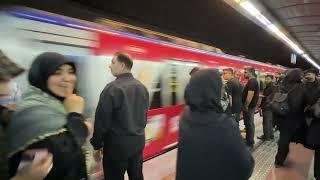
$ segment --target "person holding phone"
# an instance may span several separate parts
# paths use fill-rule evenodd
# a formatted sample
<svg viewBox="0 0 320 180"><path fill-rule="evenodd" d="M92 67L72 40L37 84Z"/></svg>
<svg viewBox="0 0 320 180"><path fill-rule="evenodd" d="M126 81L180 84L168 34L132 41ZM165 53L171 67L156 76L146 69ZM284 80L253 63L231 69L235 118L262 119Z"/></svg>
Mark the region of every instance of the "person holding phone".
<svg viewBox="0 0 320 180"><path fill-rule="evenodd" d="M36 180L40 180L44 178L49 172L52 166L52 153L47 153L36 161L31 161L31 163L27 165L16 173L14 177L10 180L25 180L29 179ZM5 131L7 126L10 121L11 115L13 111L4 103L0 102L0 150L0 179L8 179L9 177L8 171L7 146L7 138L5 135ZM20 75L24 72L24 69L12 61L0 50L0 98L6 97L10 92L10 86L11 80Z"/></svg>
<svg viewBox="0 0 320 180"><path fill-rule="evenodd" d="M86 168L85 156L82 147L86 139L88 132L85 119L82 114L84 107L84 101L82 97L73 94L77 79L75 66L73 62L67 60L63 55L52 52L48 52L38 55L33 62L29 71L28 78L30 86L26 92L22 94L21 101L17 103L17 106L7 130L9 142L10 174L12 176L16 173L17 169L25 164L24 154L30 150L34 151L31 159L39 159L39 154L43 154L43 150L46 150L53 155L53 166L50 172L44 179L69 179L71 180L88 179Z"/></svg>

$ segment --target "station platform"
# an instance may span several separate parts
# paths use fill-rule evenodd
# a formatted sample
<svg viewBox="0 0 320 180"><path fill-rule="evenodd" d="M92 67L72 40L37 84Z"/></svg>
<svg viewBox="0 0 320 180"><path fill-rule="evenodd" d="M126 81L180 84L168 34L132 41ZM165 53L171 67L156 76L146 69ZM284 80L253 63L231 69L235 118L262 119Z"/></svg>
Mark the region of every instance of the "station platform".
<svg viewBox="0 0 320 180"><path fill-rule="evenodd" d="M255 134L255 143L254 148L250 149L255 160L255 166L253 174L249 180L315 180L313 177L313 156L314 152L303 147L303 145L291 143L290 146L290 151L287 159L284 164L284 167L279 168L275 168L274 163L275 156L277 151L277 142L279 138L279 132L275 132L275 137L273 141L262 141L257 138L263 134L262 125L262 118L258 113L255 116L256 133ZM165 153L154 158L144 162L143 171L145 180L175 180L177 153L176 148L172 150ZM243 121L241 121L240 126L240 130L244 129ZM96 179L103 180L102 172L100 172L100 178L93 178ZM128 180L127 174L124 180ZM212 174L212 179L214 179L214 174Z"/></svg>
<svg viewBox="0 0 320 180"><path fill-rule="evenodd" d="M250 180L313 180L313 151L306 149L302 145L298 144L290 144L290 152L284 167L278 168L274 168L274 160L277 150L277 143L279 136L278 132L276 132L274 141L270 141L262 142L256 138L256 143L252 151L253 156L255 160L255 167L254 171ZM143 171L144 171L145 180L175 180L177 149L174 149L157 157L152 159L145 162ZM262 119L257 113L255 117L256 133L256 137L262 135ZM243 123L240 126L241 130L243 127ZM214 179L214 174L212 174L212 179ZM128 180L127 176L125 180Z"/></svg>

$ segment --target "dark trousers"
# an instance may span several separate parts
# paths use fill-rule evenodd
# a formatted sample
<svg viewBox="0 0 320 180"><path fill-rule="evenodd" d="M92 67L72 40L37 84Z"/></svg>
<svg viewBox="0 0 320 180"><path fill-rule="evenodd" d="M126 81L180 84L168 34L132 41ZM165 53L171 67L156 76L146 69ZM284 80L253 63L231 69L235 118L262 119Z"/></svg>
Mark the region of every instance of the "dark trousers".
<svg viewBox="0 0 320 180"><path fill-rule="evenodd" d="M320 150L315 150L314 159L314 177L317 179L315 180L320 180Z"/></svg>
<svg viewBox="0 0 320 180"><path fill-rule="evenodd" d="M279 165L283 165L283 164L286 159L289 152L289 147L291 139L291 133L287 130L285 129L283 130L280 125L280 136L278 142L278 151L275 158L275 163Z"/></svg>
<svg viewBox="0 0 320 180"><path fill-rule="evenodd" d="M244 124L246 129L246 140L247 144L252 145L254 144L255 127L254 121L255 107L251 108L248 108L248 111L243 111Z"/></svg>
<svg viewBox="0 0 320 180"><path fill-rule="evenodd" d="M117 158L115 156L107 155L109 154L104 152L103 161L104 176L105 180L124 180L124 176L126 171L127 171L129 178L129 180L142 180L144 179L142 170L143 164L143 151L140 151L127 158ZM125 157L128 155L123 155L123 157Z"/></svg>
<svg viewBox="0 0 320 180"><path fill-rule="evenodd" d="M272 118L273 122L273 128L277 128L275 129L279 130L279 125L280 127L279 122L281 118L281 116L280 118L277 114L273 113L273 120Z"/></svg>
<svg viewBox="0 0 320 180"><path fill-rule="evenodd" d="M273 113L269 110L265 110L264 108L262 112L263 114L263 131L264 137L267 139L271 139L269 138L273 137Z"/></svg>

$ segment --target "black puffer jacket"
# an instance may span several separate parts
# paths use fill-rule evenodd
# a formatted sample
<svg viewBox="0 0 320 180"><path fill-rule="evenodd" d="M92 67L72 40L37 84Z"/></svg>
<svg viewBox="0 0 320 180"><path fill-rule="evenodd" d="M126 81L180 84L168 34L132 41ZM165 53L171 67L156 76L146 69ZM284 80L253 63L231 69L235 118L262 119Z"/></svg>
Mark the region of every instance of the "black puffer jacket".
<svg viewBox="0 0 320 180"><path fill-rule="evenodd" d="M190 82L185 91L185 98L187 106L181 117L179 133L177 168L176 180L205 180L213 178L227 180L247 180L251 175L254 165L254 161L250 153L247 149L240 134L239 130L232 118L222 112L220 102L222 84L218 70L206 69L198 72L191 78Z"/></svg>

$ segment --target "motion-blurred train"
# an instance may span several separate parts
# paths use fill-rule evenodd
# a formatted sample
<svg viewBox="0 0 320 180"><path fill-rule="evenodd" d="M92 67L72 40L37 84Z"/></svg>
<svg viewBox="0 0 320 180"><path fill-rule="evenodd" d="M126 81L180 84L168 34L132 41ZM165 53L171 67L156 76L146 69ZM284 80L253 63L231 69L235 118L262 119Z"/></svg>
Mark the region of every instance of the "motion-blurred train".
<svg viewBox="0 0 320 180"><path fill-rule="evenodd" d="M241 70L246 66L253 66L257 71L258 78L269 72L284 71L282 67L275 66L254 61L239 57L229 55L210 52L172 43L124 32L111 30L100 25L73 19L58 15L30 9L18 8L1 12L0 19L1 26L0 35L0 49L4 52L12 59L26 68L28 68L35 56L42 52L51 51L58 52L65 55L76 63L78 76L77 93L84 97L86 102L85 115L89 118L94 119L95 110L100 93L106 84L114 79L108 67L115 52L121 51L129 54L134 58L133 75L142 82L148 88L150 95L150 109L148 115L148 122L146 128L146 145L144 153L145 159L155 156L176 145L178 136L179 115L183 109L184 105L183 95L184 89L190 79L189 73L193 67L209 67L221 69L227 67L231 67L236 70ZM16 83L23 92L27 86L26 74L17 79Z"/></svg>

